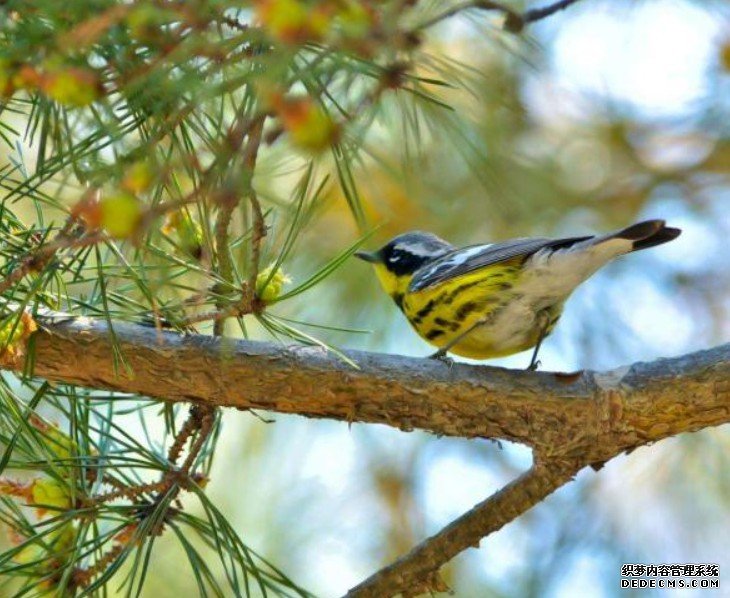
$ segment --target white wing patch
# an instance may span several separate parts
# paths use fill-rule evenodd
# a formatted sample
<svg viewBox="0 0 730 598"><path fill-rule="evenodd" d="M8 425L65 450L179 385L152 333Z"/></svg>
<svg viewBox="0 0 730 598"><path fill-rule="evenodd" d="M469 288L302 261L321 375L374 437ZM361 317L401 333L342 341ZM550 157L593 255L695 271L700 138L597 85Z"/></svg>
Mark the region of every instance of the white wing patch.
<svg viewBox="0 0 730 598"><path fill-rule="evenodd" d="M439 260L437 264L419 271L419 278L429 278L440 271L447 271L466 262L474 256L493 245L491 244L483 244L466 248L455 252L446 259Z"/></svg>

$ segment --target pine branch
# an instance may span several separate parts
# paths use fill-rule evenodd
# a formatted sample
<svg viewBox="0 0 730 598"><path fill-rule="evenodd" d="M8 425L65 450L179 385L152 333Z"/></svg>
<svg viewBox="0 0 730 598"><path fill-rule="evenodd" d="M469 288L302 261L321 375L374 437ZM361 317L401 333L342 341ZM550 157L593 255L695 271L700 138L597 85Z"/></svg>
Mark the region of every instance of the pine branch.
<svg viewBox="0 0 730 598"><path fill-rule="evenodd" d="M510 439L534 446L536 468L353 591L353 595L382 595L438 588L438 568L452 557L517 516L564 483L583 465L610 458L620 451L682 431L726 421L727 413L714 403L705 378L692 363L676 360L678 381L696 390L697 401L683 411L678 394L650 383L642 388L641 365L635 387L629 374L535 375L379 355L347 353L360 369L311 348L290 350L264 343L224 343L218 338L174 335L160 330L160 308L176 314L176 293L196 292L184 302L215 302L215 312L195 315L193 321L213 320L215 337L223 337L226 318L260 312L264 302L255 297L262 241L268 229L252 183L265 118L273 120L267 143L281 135L299 149L317 154L338 143L349 126L358 134L334 153L342 188L360 225L365 220L351 170L364 126L386 91L404 90L441 105L427 87L450 82L416 76L421 38L399 21L414 2L400 2L349 14L345 4L287 25L268 17L264 6L240 13L255 24L239 22L236 11L210 3L140 3L96 11L82 4L69 13L44 2L27 14L11 14L16 25L7 35L0 89L1 110L13 102L37 153L34 173L16 182L2 171L9 198L32 200L39 214L29 231L44 230L44 205L63 210L66 184L102 181L110 195L77 203L61 232L44 246L23 248L7 226L11 258L0 293L35 275L23 305L40 293L103 315L104 321L42 315L27 368L51 381L146 395L168 401L191 402L189 417L172 441L168 463L151 460L158 481L135 475L141 460L124 465L80 458L93 449L87 407L76 409L74 392L64 387L51 397L46 383L26 407L32 411L41 399L53 402L69 419L69 456L60 481L75 492L76 465L92 485L67 510L66 532L103 520L115 500L131 508L125 526L127 541L102 549L110 539L96 529L73 538L58 590L84 588L89 595L102 588L134 551L138 552L123 584L141 591L154 536L177 528L183 513L178 494L199 489L215 448L221 406L269 410L322 418L383 423L407 430L417 427L439 434ZM267 565L264 573L222 517L205 502L209 523L194 522L203 541L213 539L232 591L240 594L237 570L254 574L261 588L294 585ZM578 0L562 0L546 8L518 13L502 3L468 1L440 15L432 24L468 8L502 11L506 29L516 31ZM186 246L183 226L154 234L159 217L195 204L201 232L192 245L206 249L203 260ZM116 309L140 306L153 309L158 330L114 322ZM201 591L224 595L196 551L184 543ZM240 240L231 233L232 218L245 199L250 200L251 232ZM36 441L17 412L8 417L5 468L21 431ZM231 252L250 238L246 280L237 278ZM308 289L349 257L345 251L289 295ZM720 364L713 380L726 374L727 350L699 361ZM7 351L5 367L20 370L24 353ZM108 242L110 255L73 250ZM129 220L129 231L112 232L117 218ZM120 206L120 198L130 205L117 214L94 208ZM640 420L650 410L666 410L666 416ZM182 273L207 281L190 288ZM48 198L42 190L49 183L62 186ZM279 327L293 338L308 338L283 324ZM34 583L45 573L25 567ZM133 181L136 164L150 171ZM239 117L227 129L230 106ZM174 430L175 415L170 408L166 425ZM282 261L292 246L288 239L279 255ZM311 167L301 194L304 202L311 175ZM215 282L214 293L199 292ZM153 454L140 444L139 455ZM356 19L348 28L339 22ZM292 241L300 229L292 225Z"/></svg>
<svg viewBox="0 0 730 598"><path fill-rule="evenodd" d="M260 268L261 246L267 232L263 211L257 194L252 183L249 190L249 197L253 219L251 244L250 267L247 294L249 305L245 306L247 313L254 311L256 296L256 284ZM252 174L255 168L265 120L265 116L262 116L253 127L249 144L244 153L244 165Z"/></svg>
<svg viewBox="0 0 730 598"><path fill-rule="evenodd" d="M544 7L526 11L523 15L523 20L525 23L534 22L543 19L569 7L570 6L578 2L580 0L561 0Z"/></svg>
<svg viewBox="0 0 730 598"><path fill-rule="evenodd" d="M56 255L60 251L71 247L83 245L82 237L85 232L85 228L79 225L79 221L76 215L72 214L67 219L64 225L50 242L33 249L0 281L0 293L4 293L10 289L27 275L32 272L38 272L45 268ZM94 235L91 240L91 245L101 240L100 235ZM85 199L89 200L93 199L94 191L86 194Z"/></svg>
<svg viewBox="0 0 730 598"><path fill-rule="evenodd" d="M115 339L135 375L115 370L109 327L102 321L39 316L41 328L34 336L34 374L50 381L146 395L160 399L300 414L309 417L387 424L407 431L418 428L442 435L506 439L529 445L534 449L535 467L393 564L352 590L351 596L387 596L441 588L437 570L452 557L515 518L567 482L584 466L602 463L627 450L682 433L730 422L730 344L676 358L636 364L605 372L560 373L515 371L492 367L457 364L450 366L433 360L351 351L344 354L359 366L358 370L322 350L310 348L286 348L268 343L245 341L224 344L212 337L185 336L127 323L114 324Z"/></svg>
<svg viewBox="0 0 730 598"><path fill-rule="evenodd" d="M455 5L438 15L420 25L418 29L425 29L451 17L470 9L476 9L486 11L495 11L501 13L505 16L504 28L513 33L520 33L526 25L546 18L578 2L580 0L560 0L544 7L528 10L522 13L501 2L492 0L468 0L462 3Z"/></svg>
<svg viewBox="0 0 730 598"><path fill-rule="evenodd" d="M625 450L680 433L730 422L730 344L676 358L635 364L606 372L583 371L572 374L517 371L494 367L457 364L451 366L432 360L345 350L344 355L360 367L356 369L318 347L285 348L278 344L248 341L222 342L207 336L185 336L144 326L120 322L114 324L115 341L135 375L115 370L110 332L106 322L84 318L58 318L37 316L41 329L34 334L33 373L50 381L140 394L169 401L196 402L247 409L258 409L345 421L386 424L403 430L422 429L439 435L504 439L530 445L542 458L582 458L586 464L605 460Z"/></svg>
<svg viewBox="0 0 730 598"><path fill-rule="evenodd" d="M240 196L236 193L226 193L219 201L219 210L215 225L216 252L218 260L218 275L230 285L233 281L233 265L230 254L229 239L229 227L234 212L240 202ZM229 155L239 150L244 138L248 139L243 152L243 164L252 178L261 141L261 137L265 116L261 115L254 118L247 118L239 121L229 136L230 147L226 148ZM257 197L250 181L248 191L253 208L255 225L254 238L252 242L253 252L256 259L256 272L258 268L259 245L263 236L258 234L263 225L259 218L263 219ZM214 333L217 337L222 335L226 316L214 320ZM220 300L217 306L219 312L225 314L228 306L225 300Z"/></svg>

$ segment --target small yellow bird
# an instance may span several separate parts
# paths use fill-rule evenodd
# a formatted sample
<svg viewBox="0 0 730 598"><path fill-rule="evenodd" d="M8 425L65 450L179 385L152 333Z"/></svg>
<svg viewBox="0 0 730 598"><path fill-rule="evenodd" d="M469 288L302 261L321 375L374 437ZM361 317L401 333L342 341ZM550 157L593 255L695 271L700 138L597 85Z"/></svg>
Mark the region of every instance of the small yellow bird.
<svg viewBox="0 0 730 598"><path fill-rule="evenodd" d="M575 288L612 259L624 254L662 244L678 237L682 231L665 226L664 220L648 220L604 236L585 236L561 239L521 238L493 244L481 244L458 248L430 233L416 231L399 235L375 252L357 252L356 256L373 264L382 287L393 299L419 335L440 349L431 357L442 358L449 352L469 358L486 359L510 355L535 347L529 369L537 369L537 352L543 339L552 332L560 317L565 302Z"/></svg>

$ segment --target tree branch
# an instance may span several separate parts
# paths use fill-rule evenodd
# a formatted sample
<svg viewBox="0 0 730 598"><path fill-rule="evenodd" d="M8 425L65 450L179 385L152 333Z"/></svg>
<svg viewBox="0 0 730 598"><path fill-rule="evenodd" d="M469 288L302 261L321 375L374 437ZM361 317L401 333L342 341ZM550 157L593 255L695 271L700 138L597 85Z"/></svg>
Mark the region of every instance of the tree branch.
<svg viewBox="0 0 730 598"><path fill-rule="evenodd" d="M582 467L575 462L558 462L540 466L535 466L457 519L436 534L419 545L406 555L378 572L348 592L347 598L379 598L396 595L406 589L410 595L447 589L437 575L438 569L446 562L470 547L478 547L481 540L521 515L570 480Z"/></svg>
<svg viewBox="0 0 730 598"><path fill-rule="evenodd" d="M579 1L580 0L560 0L541 8L527 10L523 14L500 1L490 0L465 0L464 2L454 5L438 15L419 25L419 29L426 29L444 20L470 9L476 9L486 11L495 11L503 14L505 18L504 29L513 33L520 33L526 25L545 18L565 9Z"/></svg>
<svg viewBox="0 0 730 598"><path fill-rule="evenodd" d="M238 150L242 143L244 138L248 138L242 162L248 173L248 192L253 206L254 218L254 241L259 244L262 238L257 236L258 228L263 225L258 224L258 217L261 211L252 183L253 175L260 144L263 125L265 118L264 114L251 118L242 118L234 126L229 136L230 146L225 149L229 154ZM219 203L219 209L215 225L216 254L218 262L218 274L228 285L232 285L233 273L233 264L230 253L229 240L229 228L233 214L240 202L241 197L237 193L228 192L222 194ZM226 317L214 319L214 335L222 336ZM217 304L217 310L223 314L229 305L225 299L221 298ZM255 257L258 261L258 252ZM256 262L256 271L259 266Z"/></svg>
<svg viewBox="0 0 730 598"><path fill-rule="evenodd" d="M380 423L406 430L417 428L441 435L503 439L530 445L542 456L582 457L589 463L607 459L621 451L680 433L730 421L730 344L676 358L635 364L604 373L585 371L572 374L516 371L482 365L446 364L432 360L354 351L344 353L360 367L356 369L316 347L287 348L277 344L247 341L223 342L204 336L186 336L131 323L114 323L115 337L135 375L115 371L109 328L105 321L64 317L37 317L42 329L35 334L34 374L52 381L78 384L87 387L137 393L164 400L203 402L243 409L258 409L352 422Z"/></svg>
<svg viewBox="0 0 730 598"><path fill-rule="evenodd" d="M527 10L522 16L523 23L531 23L543 19L569 7L570 6L578 2L580 0L561 0L541 8Z"/></svg>
<svg viewBox="0 0 730 598"><path fill-rule="evenodd" d="M523 513L566 482L585 465L604 462L626 450L681 433L730 422L730 344L680 357L635 364L605 372L560 373L515 371L495 367L458 364L451 366L434 360L352 351L345 354L358 365L357 369L316 347L289 348L265 342L229 341L195 335L186 336L128 323L114 324L115 339L133 373L115 371L111 336L106 322L56 315L36 316L42 328L32 336L34 374L55 382L145 395L169 401L190 401L202 404L271 411L347 421L387 424L403 430L422 429L441 435L503 439L532 446L535 457L535 467L408 554L352 590L351 596L388 596L438 587L437 569L461 551ZM24 364L10 362L6 366L20 370Z"/></svg>

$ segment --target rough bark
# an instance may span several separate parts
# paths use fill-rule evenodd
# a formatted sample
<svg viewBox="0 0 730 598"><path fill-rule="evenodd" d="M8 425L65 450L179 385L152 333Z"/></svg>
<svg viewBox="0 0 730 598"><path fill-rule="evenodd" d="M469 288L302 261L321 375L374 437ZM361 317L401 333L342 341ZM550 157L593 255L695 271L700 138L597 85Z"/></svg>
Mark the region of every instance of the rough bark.
<svg viewBox="0 0 730 598"><path fill-rule="evenodd" d="M636 364L605 372L558 373L517 371L480 365L448 364L433 360L351 351L345 354L357 367L316 348L287 348L276 344L181 335L127 323L114 324L113 335L105 321L53 316L40 319L41 328L33 337L33 374L55 382L71 383L91 388L134 393L170 401L188 401L246 409L257 409L351 422L381 423L405 430L422 429L439 435L504 439L532 446L536 463L528 472L350 592L349 596L391 596L438 588L437 573L440 566L462 551L515 518L571 479L584 466L605 461L627 450L674 435L730 422L730 344L676 358ZM120 349L127 365L115 365L112 337Z"/></svg>
<svg viewBox="0 0 730 598"><path fill-rule="evenodd" d="M352 351L346 353L358 369L316 347L289 348L265 342L219 340L203 336L187 336L123 322L114 325L114 336L130 370L113 362L112 339L107 323L83 318L45 320L35 339L34 374L52 381L73 383L86 387L137 393L164 400L205 402L242 409L255 409L348 421L385 424L405 430L422 429L439 435L504 439L532 446L541 458L579 458L587 463L604 460L626 449L677 434L730 421L730 344L672 359L636 364L607 372L582 371L573 374L517 371L481 365L447 364L434 360Z"/></svg>

